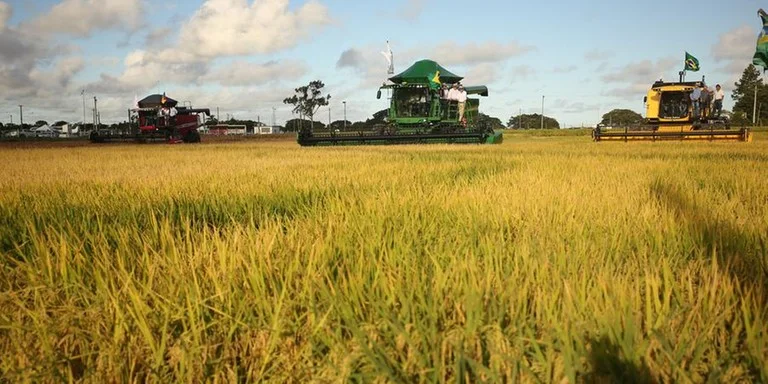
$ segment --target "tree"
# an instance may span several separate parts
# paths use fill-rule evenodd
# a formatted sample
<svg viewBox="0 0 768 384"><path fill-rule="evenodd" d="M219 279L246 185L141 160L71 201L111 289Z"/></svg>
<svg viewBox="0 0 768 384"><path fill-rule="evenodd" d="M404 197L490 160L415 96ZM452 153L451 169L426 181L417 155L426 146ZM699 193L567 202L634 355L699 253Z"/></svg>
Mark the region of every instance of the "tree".
<svg viewBox="0 0 768 384"><path fill-rule="evenodd" d="M744 112L733 112L723 109L721 115L726 116L732 126L740 127L743 126L751 125L751 120L749 120Z"/></svg>
<svg viewBox="0 0 768 384"><path fill-rule="evenodd" d="M377 124L383 124L387 122L387 119L389 115L389 108L378 111L372 115L372 118L367 119L365 123L369 126L371 126Z"/></svg>
<svg viewBox="0 0 768 384"><path fill-rule="evenodd" d="M483 113L479 113L477 119L477 124L480 126L488 126L494 130L502 129L506 128L499 118L489 116Z"/></svg>
<svg viewBox="0 0 768 384"><path fill-rule="evenodd" d="M364 130L368 129L369 125L366 122L358 121L353 123L352 122L351 126L348 126L348 130L356 131L360 130Z"/></svg>
<svg viewBox="0 0 768 384"><path fill-rule="evenodd" d="M303 86L295 89L295 94L289 98L285 98L283 102L294 106L293 111L294 113L298 113L301 117L306 116L310 118L310 121L314 121L314 116L321 106L328 106L331 95L321 96L322 92L321 90L325 86L323 82L319 80L315 80L310 82L307 86Z"/></svg>
<svg viewBox="0 0 768 384"><path fill-rule="evenodd" d="M312 130L317 130L324 129L325 125L321 122L313 122L309 120L303 119L294 119L287 120L284 129L285 132L294 132L299 131L302 127L307 128L312 127Z"/></svg>
<svg viewBox="0 0 768 384"><path fill-rule="evenodd" d="M735 87L732 93L732 98L735 102L733 109L734 114L744 113L748 121L752 120L755 97L755 88L758 87L758 103L765 103L768 99L768 89L759 77L759 71L753 64L749 64L745 69L739 81L734 84ZM761 115L766 111L761 110Z"/></svg>
<svg viewBox="0 0 768 384"><path fill-rule="evenodd" d="M330 124L330 128L332 129L336 129L343 130L346 126L346 128L350 128L352 126L352 122L347 120L348 121L340 120L336 120Z"/></svg>
<svg viewBox="0 0 768 384"><path fill-rule="evenodd" d="M36 127L40 127L46 125L48 125L47 121L43 120L39 120L33 125Z"/></svg>
<svg viewBox="0 0 768 384"><path fill-rule="evenodd" d="M641 115L634 111L627 109L615 109L603 115L601 123L606 125L619 126L635 124L641 123L643 119Z"/></svg>
<svg viewBox="0 0 768 384"><path fill-rule="evenodd" d="M541 114L521 114L523 115L511 116L508 122L508 126L514 129L537 129L541 128ZM559 129L561 124L555 119L550 117L544 116L544 129Z"/></svg>
<svg viewBox="0 0 768 384"><path fill-rule="evenodd" d="M69 124L65 121L57 121L53 126L59 127Z"/></svg>

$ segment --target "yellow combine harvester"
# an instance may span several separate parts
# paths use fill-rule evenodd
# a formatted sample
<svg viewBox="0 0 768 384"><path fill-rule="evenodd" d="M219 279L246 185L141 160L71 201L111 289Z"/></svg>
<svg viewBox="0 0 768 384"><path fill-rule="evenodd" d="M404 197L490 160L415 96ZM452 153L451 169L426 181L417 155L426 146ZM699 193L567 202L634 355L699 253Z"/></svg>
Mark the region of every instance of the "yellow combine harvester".
<svg viewBox="0 0 768 384"><path fill-rule="evenodd" d="M599 126L593 129L592 136L594 141L632 141L689 140L712 141L744 141L749 143L752 139L752 135L748 128L732 129L726 117L714 116L709 106L696 109L690 97L696 88L702 89L705 85L704 81L683 82L681 78L681 82L655 82L644 99L646 106L646 117L641 124L607 130Z"/></svg>

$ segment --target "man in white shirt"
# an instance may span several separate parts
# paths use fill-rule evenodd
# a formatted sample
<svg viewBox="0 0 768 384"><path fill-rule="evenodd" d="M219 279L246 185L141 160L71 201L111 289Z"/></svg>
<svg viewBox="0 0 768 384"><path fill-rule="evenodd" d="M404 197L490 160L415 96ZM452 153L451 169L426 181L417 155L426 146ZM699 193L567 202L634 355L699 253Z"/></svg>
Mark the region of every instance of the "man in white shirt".
<svg viewBox="0 0 768 384"><path fill-rule="evenodd" d="M701 90L698 86L694 86L694 88L690 96L691 102L693 107L693 111L694 117L698 117L700 113L700 108L699 101L701 94Z"/></svg>
<svg viewBox="0 0 768 384"><path fill-rule="evenodd" d="M451 88L448 91L446 95L446 99L450 101L456 101L458 97L458 84L453 84Z"/></svg>
<svg viewBox="0 0 768 384"><path fill-rule="evenodd" d="M716 115L719 119L722 109L722 105L725 94L721 88L720 84L716 84L716 89L714 95L714 109L716 113Z"/></svg>
<svg viewBox="0 0 768 384"><path fill-rule="evenodd" d="M463 123L464 117L465 106L467 98L467 93L464 88L463 85L459 85L458 88L457 92L458 110L459 121Z"/></svg>

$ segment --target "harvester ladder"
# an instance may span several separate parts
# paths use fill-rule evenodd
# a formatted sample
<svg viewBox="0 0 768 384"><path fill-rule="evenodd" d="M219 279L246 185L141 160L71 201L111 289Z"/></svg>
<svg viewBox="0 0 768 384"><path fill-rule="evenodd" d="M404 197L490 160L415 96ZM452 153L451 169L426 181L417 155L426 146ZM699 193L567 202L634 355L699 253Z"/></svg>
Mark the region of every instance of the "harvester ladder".
<svg viewBox="0 0 768 384"><path fill-rule="evenodd" d="M453 100L446 100L446 106L447 104L445 119L448 120L458 120L458 102Z"/></svg>

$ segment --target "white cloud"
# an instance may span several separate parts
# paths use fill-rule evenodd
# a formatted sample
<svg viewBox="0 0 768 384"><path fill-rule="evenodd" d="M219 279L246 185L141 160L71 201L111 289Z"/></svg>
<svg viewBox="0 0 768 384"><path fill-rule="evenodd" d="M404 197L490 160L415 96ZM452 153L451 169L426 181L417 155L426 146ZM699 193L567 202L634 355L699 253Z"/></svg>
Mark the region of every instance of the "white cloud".
<svg viewBox="0 0 768 384"><path fill-rule="evenodd" d="M125 69L122 74L116 76L102 74L100 80L87 85L86 88L96 93L114 95L128 92L133 93L160 86L166 87L173 85L188 86L192 85L199 86L210 84L217 84L228 87L247 87L279 83L283 80L301 77L308 71L304 63L297 61L272 61L264 63L255 63L244 61L237 61L217 66L201 62L186 62L172 63L155 61L149 52L143 51L135 51L127 56L124 62Z"/></svg>
<svg viewBox="0 0 768 384"><path fill-rule="evenodd" d="M1 1L0 2L0 30L6 29L5 28L7 24L7 23L11 16L12 12L12 7L8 3Z"/></svg>
<svg viewBox="0 0 768 384"><path fill-rule="evenodd" d="M588 61L604 61L609 59L614 56L614 52L609 50L594 49L585 53L584 58Z"/></svg>
<svg viewBox="0 0 768 384"><path fill-rule="evenodd" d="M532 76L536 74L536 69L528 65L519 65L512 68L511 72L513 79L518 80L523 79L527 79Z"/></svg>
<svg viewBox="0 0 768 384"><path fill-rule="evenodd" d="M38 85L38 95L46 94L51 95L56 95L57 93L66 91L73 77L83 69L85 62L81 57L67 57L58 61L52 70L46 71L35 68L30 71L30 78L34 83Z"/></svg>
<svg viewBox="0 0 768 384"><path fill-rule="evenodd" d="M491 42L481 42L462 45L454 42L446 42L436 47L422 46L414 46L402 48L392 44L395 60L395 74L404 71L415 61L427 57L432 59L459 75L465 77L465 84L488 84L498 79L498 75L508 59L535 49L516 42L505 43ZM387 63L381 53L386 47L382 45L367 45L347 49L342 52L337 62L337 68L341 70L353 69L358 76L359 83L353 85L357 89L368 89L379 86L391 76L386 73ZM532 66L521 65L511 69L507 80L523 79L533 75L536 71ZM452 69L460 66L467 66L464 70ZM507 71L503 71L507 76Z"/></svg>
<svg viewBox="0 0 768 384"><path fill-rule="evenodd" d="M165 48L149 45L144 49L130 52L123 61L124 70L119 74L102 73L99 80L86 85L86 89L107 98L122 99L122 95L131 95L168 89L177 92L184 89L176 98L182 97L187 100L194 100L195 104L207 102L209 93L216 89L205 85L219 85L233 89L215 91L219 96L216 103L233 108L240 105L244 108L261 100L274 101L275 96L261 91L264 86L269 84L273 88L280 88L283 80L304 76L307 71L306 65L299 61L272 61L264 63L255 63L244 60L220 63L220 59L264 53L271 53L292 47L311 36L317 30L330 22L327 9L315 0L311 0L298 7L289 7L289 0L206 0L194 14L182 23L176 41L164 42ZM160 28L149 32L148 41L162 40L172 30ZM291 92L281 92L280 100Z"/></svg>
<svg viewBox="0 0 768 384"><path fill-rule="evenodd" d="M413 21L419 18L423 12L425 6L426 0L406 0L404 4L399 8L397 14L400 19L404 19L408 21Z"/></svg>
<svg viewBox="0 0 768 384"><path fill-rule="evenodd" d="M126 28L132 30L139 27L143 10L143 0L63 0L62 2L52 7L51 10L24 26L24 29L30 33L44 33L53 34L62 33L80 37L87 37L97 30Z"/></svg>
<svg viewBox="0 0 768 384"><path fill-rule="evenodd" d="M645 60L628 64L623 67L614 70L600 77L604 82L608 83L621 84L603 93L603 95L613 97L629 100L640 98L645 94L653 82L660 79L677 80L677 76L671 79L666 75L671 75L670 71L674 69L679 64L679 60L669 57L660 59L654 62L650 60Z"/></svg>
<svg viewBox="0 0 768 384"><path fill-rule="evenodd" d="M552 72L557 73L570 73L575 71L579 68L578 67L574 65L569 65L571 66L562 66L553 68Z"/></svg>
<svg viewBox="0 0 768 384"><path fill-rule="evenodd" d="M583 102L579 101L571 101L564 99L555 99L553 103L555 110L567 114L580 114L589 111L597 111L600 105L596 104L587 104Z"/></svg>
<svg viewBox="0 0 768 384"><path fill-rule="evenodd" d="M443 65L474 65L484 63L490 63L501 62L513 57L522 55L533 50L535 47L523 45L514 41L506 43L491 42L477 43L470 43L465 45L461 45L454 42L449 42L443 43L434 48L431 55L435 60Z"/></svg>
<svg viewBox="0 0 768 384"><path fill-rule="evenodd" d="M238 61L216 68L199 80L204 83L211 82L216 82L225 86L239 86L260 85L276 82L280 80L302 77L307 72L307 68L303 63L296 61L287 61L281 62L275 61L259 64L242 61Z"/></svg>
<svg viewBox="0 0 768 384"><path fill-rule="evenodd" d="M161 27L152 30L146 35L145 40L145 46L154 48L158 48L168 44L168 40L173 30L169 27Z"/></svg>
<svg viewBox="0 0 768 384"><path fill-rule="evenodd" d="M121 58L114 56L106 56L102 57L99 57L92 61L92 63L98 66L113 67L118 65L122 62Z"/></svg>
<svg viewBox="0 0 768 384"><path fill-rule="evenodd" d="M497 80L497 65L488 63L484 63L473 67L468 70L466 75L463 81L464 84L471 85L482 85L486 84L491 83Z"/></svg>
<svg viewBox="0 0 768 384"><path fill-rule="evenodd" d="M718 41L712 46L711 51L712 55L717 62L734 60L750 61L755 49L755 44L757 36L753 28L747 26L743 26L727 32L719 36Z"/></svg>
<svg viewBox="0 0 768 384"><path fill-rule="evenodd" d="M352 68L361 70L365 70L366 64L366 59L363 54L359 49L351 48L344 51L341 55L337 61L336 66L338 68Z"/></svg>
<svg viewBox="0 0 768 384"><path fill-rule="evenodd" d="M752 57L754 53L757 35L754 29L747 26L743 26L729 31L722 34L718 37L718 41L711 46L711 53L715 61L724 64L718 70L726 75L724 85L731 84L739 79L744 70L752 61Z"/></svg>
<svg viewBox="0 0 768 384"><path fill-rule="evenodd" d="M649 85L654 81L662 77L677 65L680 61L673 58L663 58L654 63L650 60L645 60L629 64L612 72L603 75L602 79L607 82L643 82Z"/></svg>
<svg viewBox="0 0 768 384"><path fill-rule="evenodd" d="M42 97L46 95L66 92L73 77L84 68L82 58L69 56L59 59L63 55L71 55L72 49L65 45L53 47L45 39L8 25L8 21L12 15L12 9L6 2L0 2L0 69L0 102L11 100L16 103L24 103L31 98Z"/></svg>
<svg viewBox="0 0 768 384"><path fill-rule="evenodd" d="M86 88L103 93L120 93L128 89L140 90L150 88L160 83L168 84L175 83L183 84L192 83L197 83L199 78L208 73L210 64L199 62L182 62L174 63L157 61L151 51L133 51L125 57L124 63L125 69L120 76L102 75L100 81L87 85Z"/></svg>
<svg viewBox="0 0 768 384"><path fill-rule="evenodd" d="M288 0L256 0L250 4L245 0L207 0L201 7L180 29L178 47L161 52L159 60L172 61L196 61L224 56L238 56L271 53L294 47L301 41L309 38L314 33L331 22L327 8L316 0L310 0L294 11L290 9Z"/></svg>
<svg viewBox="0 0 768 384"><path fill-rule="evenodd" d="M638 100L645 96L648 90L651 85L651 82L647 83L641 83L631 83L624 86L610 89L602 94L604 96L614 97L626 100Z"/></svg>

